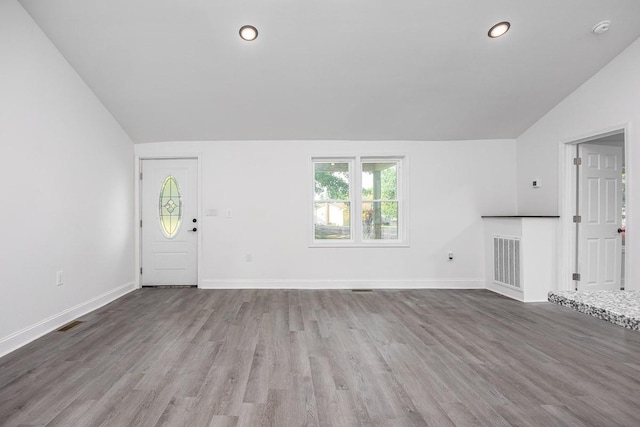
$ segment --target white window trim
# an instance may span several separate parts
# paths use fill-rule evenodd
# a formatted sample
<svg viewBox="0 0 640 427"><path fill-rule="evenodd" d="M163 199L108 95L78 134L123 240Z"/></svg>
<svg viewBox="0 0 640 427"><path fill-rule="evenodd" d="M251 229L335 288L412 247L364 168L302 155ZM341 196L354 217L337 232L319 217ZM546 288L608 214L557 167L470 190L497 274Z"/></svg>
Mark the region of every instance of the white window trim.
<svg viewBox="0 0 640 427"><path fill-rule="evenodd" d="M310 200L308 204L311 208L310 221L309 248L409 248L408 234L409 222L407 196L407 189L408 163L406 155L350 155L348 156L312 156L310 164L310 177L311 185ZM398 170L397 177L398 225L398 239L390 240L375 239L369 240L362 239L362 226L361 215L357 214L360 210L362 203L362 194L361 190L362 180L362 162L396 162ZM351 226L351 239L337 240L315 240L315 213L313 208L315 201L315 181L314 172L316 163L327 163L325 162L348 163L350 168L350 183L349 194Z"/></svg>

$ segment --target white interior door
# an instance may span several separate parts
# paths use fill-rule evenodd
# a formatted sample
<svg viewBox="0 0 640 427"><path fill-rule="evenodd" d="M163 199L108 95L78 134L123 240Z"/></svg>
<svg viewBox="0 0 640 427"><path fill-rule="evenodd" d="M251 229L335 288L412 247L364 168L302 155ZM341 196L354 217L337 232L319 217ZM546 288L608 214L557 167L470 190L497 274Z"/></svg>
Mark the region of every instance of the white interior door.
<svg viewBox="0 0 640 427"><path fill-rule="evenodd" d="M582 160L580 171L580 179L579 214L581 218L578 228L578 253L580 278L578 290L620 290L621 272L621 236L617 230L621 227L622 205L622 147L585 144L579 144L579 155Z"/></svg>
<svg viewBox="0 0 640 427"><path fill-rule="evenodd" d="M142 160L141 165L141 254L141 285L197 285L197 230L199 226L197 212L197 159L163 159L161 160Z"/></svg>

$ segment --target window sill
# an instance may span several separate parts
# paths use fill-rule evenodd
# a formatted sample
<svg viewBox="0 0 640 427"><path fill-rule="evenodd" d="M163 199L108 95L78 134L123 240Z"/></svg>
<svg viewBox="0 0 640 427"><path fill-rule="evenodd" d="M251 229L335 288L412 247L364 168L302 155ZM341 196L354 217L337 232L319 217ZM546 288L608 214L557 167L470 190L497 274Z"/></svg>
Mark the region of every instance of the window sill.
<svg viewBox="0 0 640 427"><path fill-rule="evenodd" d="M407 243L373 243L369 244L357 243L348 243L315 243L309 244L308 248L408 248L411 246Z"/></svg>

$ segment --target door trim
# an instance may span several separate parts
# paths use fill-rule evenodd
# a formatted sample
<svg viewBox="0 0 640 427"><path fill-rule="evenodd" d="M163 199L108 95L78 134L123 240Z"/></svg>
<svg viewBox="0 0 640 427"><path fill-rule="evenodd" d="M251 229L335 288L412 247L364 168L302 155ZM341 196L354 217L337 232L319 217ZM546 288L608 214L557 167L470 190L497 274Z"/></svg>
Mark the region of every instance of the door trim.
<svg viewBox="0 0 640 427"><path fill-rule="evenodd" d="M557 289L563 291L575 290L575 283L571 278L577 260L575 251L576 239L575 225L572 219L575 212L577 176L573 162L578 144L585 143L604 137L620 133L624 133L624 143L626 160L630 159L629 123L595 131L584 135L560 141L559 146L559 156L558 203L560 219L559 226L557 284ZM630 162L625 160L626 184L626 195L630 194L631 183ZM632 259L633 239L627 239L625 246L625 256L627 260ZM625 288L630 281L631 263L625 262ZM628 196L626 200L627 228L631 228L629 218L632 207Z"/></svg>
<svg viewBox="0 0 640 427"><path fill-rule="evenodd" d="M141 230L139 225L141 220L141 185L139 177L143 160L171 160L196 159L198 168L197 175L197 192L198 198L197 207L198 217L201 218L202 206L202 153L185 153L182 155L134 155L134 202L135 206L134 231L134 244L136 249L134 252L135 264L135 285L136 289L142 288L140 271L142 256L142 239ZM197 287L201 288L202 249L202 234L200 231L197 235ZM200 221L199 230L203 229L203 221Z"/></svg>

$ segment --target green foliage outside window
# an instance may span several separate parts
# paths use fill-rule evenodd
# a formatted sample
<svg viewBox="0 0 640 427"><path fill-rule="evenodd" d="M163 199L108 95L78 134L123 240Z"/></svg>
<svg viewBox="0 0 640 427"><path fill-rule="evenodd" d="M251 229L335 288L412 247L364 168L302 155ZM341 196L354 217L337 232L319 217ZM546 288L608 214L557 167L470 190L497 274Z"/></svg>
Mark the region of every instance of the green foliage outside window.
<svg viewBox="0 0 640 427"><path fill-rule="evenodd" d="M349 179L348 164L344 163L335 164L325 163L318 163L315 169L315 186L316 200L349 200Z"/></svg>

